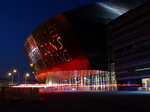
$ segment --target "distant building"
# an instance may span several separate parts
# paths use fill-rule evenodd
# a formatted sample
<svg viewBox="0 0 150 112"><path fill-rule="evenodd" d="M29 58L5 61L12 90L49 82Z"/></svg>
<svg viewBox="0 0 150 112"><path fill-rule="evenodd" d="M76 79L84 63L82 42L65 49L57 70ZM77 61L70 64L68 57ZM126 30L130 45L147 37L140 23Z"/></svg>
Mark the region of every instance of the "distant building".
<svg viewBox="0 0 150 112"><path fill-rule="evenodd" d="M11 82L11 79L1 78L0 79L0 88L3 87L8 87L10 82Z"/></svg>
<svg viewBox="0 0 150 112"><path fill-rule="evenodd" d="M97 3L85 6L69 11L63 13L55 16L42 24L29 34L24 44L25 50L26 55L28 59L33 72L37 81L50 84L57 83L78 84L82 84L82 86L87 85L99 85L112 84L116 84L114 66L115 64L113 52L114 45L109 37L111 37L111 31L113 28L108 23L115 19L129 10L138 6L143 3L136 0L112 0L110 1ZM109 87L103 86L95 89L109 89Z"/></svg>

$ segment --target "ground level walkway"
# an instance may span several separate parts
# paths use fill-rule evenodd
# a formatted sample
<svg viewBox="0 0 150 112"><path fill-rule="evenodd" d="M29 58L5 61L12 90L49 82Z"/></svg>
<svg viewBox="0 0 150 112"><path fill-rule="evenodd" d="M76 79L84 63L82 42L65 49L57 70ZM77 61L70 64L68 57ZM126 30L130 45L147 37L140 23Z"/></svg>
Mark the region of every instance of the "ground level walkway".
<svg viewBox="0 0 150 112"><path fill-rule="evenodd" d="M88 91L90 92L74 92L54 93L44 93L40 94L39 99L38 101L26 102L21 101L19 100L15 100L11 102L1 102L0 105L0 111L3 112L137 112L142 112L147 111L149 110L150 92L148 91L106 91L96 92L92 92Z"/></svg>

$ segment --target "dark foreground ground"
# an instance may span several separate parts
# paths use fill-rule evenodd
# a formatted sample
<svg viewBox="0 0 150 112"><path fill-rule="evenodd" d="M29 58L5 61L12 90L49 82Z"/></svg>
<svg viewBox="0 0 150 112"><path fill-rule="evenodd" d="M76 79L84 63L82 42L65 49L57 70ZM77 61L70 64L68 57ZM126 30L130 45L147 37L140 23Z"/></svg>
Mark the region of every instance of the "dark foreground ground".
<svg viewBox="0 0 150 112"><path fill-rule="evenodd" d="M108 91L106 92L84 92L64 93L46 93L40 94L40 96L39 101L25 102L20 101L14 102L8 103L10 104L2 103L0 105L0 112L146 112L150 110L150 92L148 91L143 92L141 91Z"/></svg>

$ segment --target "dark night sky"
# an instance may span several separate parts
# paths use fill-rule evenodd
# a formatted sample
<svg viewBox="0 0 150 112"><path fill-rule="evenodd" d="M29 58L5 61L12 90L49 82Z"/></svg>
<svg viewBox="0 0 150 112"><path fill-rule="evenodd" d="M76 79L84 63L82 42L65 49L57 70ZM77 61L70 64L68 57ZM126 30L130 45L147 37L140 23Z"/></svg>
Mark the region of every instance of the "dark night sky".
<svg viewBox="0 0 150 112"><path fill-rule="evenodd" d="M82 6L102 1L107 1L105 0L1 0L0 3L0 40L1 38L0 45L0 78L9 78L7 74L15 69L19 70L22 78L20 79L23 79L23 75L28 72L29 73L31 73L28 63L23 50L23 46L25 39L28 35L31 32L38 26L47 20L56 15L69 10ZM33 73L30 77L30 79L34 79Z"/></svg>

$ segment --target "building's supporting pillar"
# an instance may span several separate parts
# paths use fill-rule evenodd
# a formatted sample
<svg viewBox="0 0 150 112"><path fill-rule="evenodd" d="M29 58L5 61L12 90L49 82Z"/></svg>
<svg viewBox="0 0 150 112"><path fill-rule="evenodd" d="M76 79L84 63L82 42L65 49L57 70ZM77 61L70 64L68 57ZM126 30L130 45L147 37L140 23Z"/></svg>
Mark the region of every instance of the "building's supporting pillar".
<svg viewBox="0 0 150 112"><path fill-rule="evenodd" d="M62 80L60 80L60 85L61 83L60 90L62 90Z"/></svg>
<svg viewBox="0 0 150 112"><path fill-rule="evenodd" d="M84 78L82 77L80 77L81 82L80 80L81 83L81 87L83 87L84 80L83 82Z"/></svg>
<svg viewBox="0 0 150 112"><path fill-rule="evenodd" d="M102 79L102 90L104 90L104 71L101 75Z"/></svg>
<svg viewBox="0 0 150 112"><path fill-rule="evenodd" d="M99 90L102 90L102 77L100 73L99 76Z"/></svg>
<svg viewBox="0 0 150 112"><path fill-rule="evenodd" d="M69 81L69 85L71 88L72 80L73 79L68 79Z"/></svg>
<svg viewBox="0 0 150 112"><path fill-rule="evenodd" d="M78 90L79 82L79 77L77 77L76 80L77 84L76 82L76 90Z"/></svg>
<svg viewBox="0 0 150 112"><path fill-rule="evenodd" d="M95 89L95 75L92 75L93 84L92 82L92 85L94 91Z"/></svg>
<svg viewBox="0 0 150 112"><path fill-rule="evenodd" d="M92 91L92 84L93 80L92 79L92 75L90 75L90 88Z"/></svg>
<svg viewBox="0 0 150 112"><path fill-rule="evenodd" d="M106 83L106 74L104 70L104 90L107 90Z"/></svg>
<svg viewBox="0 0 150 112"><path fill-rule="evenodd" d="M95 75L95 79L96 83L95 82L96 88L97 91L98 89L98 83L99 85L98 79L98 75Z"/></svg>

